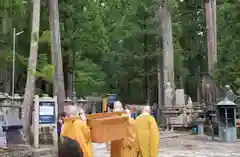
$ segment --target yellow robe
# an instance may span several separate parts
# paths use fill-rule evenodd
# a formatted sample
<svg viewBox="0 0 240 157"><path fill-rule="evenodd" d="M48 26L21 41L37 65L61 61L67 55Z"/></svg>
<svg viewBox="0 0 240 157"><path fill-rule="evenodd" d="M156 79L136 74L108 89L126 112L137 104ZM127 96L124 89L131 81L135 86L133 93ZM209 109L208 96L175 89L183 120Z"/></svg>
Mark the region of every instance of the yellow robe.
<svg viewBox="0 0 240 157"><path fill-rule="evenodd" d="M135 150L136 152L136 134L134 126L134 122L135 120L131 118L129 118L129 123L130 123L127 136L123 141L122 157L134 157L136 153Z"/></svg>
<svg viewBox="0 0 240 157"><path fill-rule="evenodd" d="M80 121L80 117L78 117L78 119L69 118L64 120L64 124L61 132L61 136L64 136L76 141L80 146L82 150L83 154L84 157L93 157L92 146L91 139L91 135L89 127L81 120Z"/></svg>
<svg viewBox="0 0 240 157"><path fill-rule="evenodd" d="M130 118L129 119L129 126L126 138L122 139L123 140L112 141L111 144L111 157L135 157L136 151L135 146L136 148L136 134L134 126L134 119ZM127 115L123 115L121 116L125 116Z"/></svg>
<svg viewBox="0 0 240 157"><path fill-rule="evenodd" d="M147 114L143 114L139 116L138 116L134 123L136 131L137 138L137 149L139 157L157 157L159 147L160 137L159 133L159 129L155 120L151 115Z"/></svg>

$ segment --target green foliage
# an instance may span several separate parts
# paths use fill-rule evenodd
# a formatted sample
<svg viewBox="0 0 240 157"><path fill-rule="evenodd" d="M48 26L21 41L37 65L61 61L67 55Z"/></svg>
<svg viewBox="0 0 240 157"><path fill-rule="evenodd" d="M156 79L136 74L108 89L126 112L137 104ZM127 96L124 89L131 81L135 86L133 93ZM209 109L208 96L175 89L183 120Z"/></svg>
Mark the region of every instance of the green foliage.
<svg viewBox="0 0 240 157"><path fill-rule="evenodd" d="M156 23L156 14L159 4L154 0L105 0L101 1L97 0L75 0L69 1L59 0L61 40L64 64L64 73L67 73L73 69L76 69L76 87L78 95L84 95L94 93L118 93L121 99L130 103L143 103L146 99L146 78L151 91L152 102L157 100L157 84L156 65L158 58L161 54L161 49L155 46L158 41L156 39L159 34L159 27ZM190 0L191 1L169 0L169 7L171 11L174 49L174 58L176 83L186 88L187 80L191 78L190 82L195 86L198 72L207 72L206 59L207 51L204 6L202 1ZM11 68L12 58L12 31L14 26L18 31L24 30L24 33L17 37L17 56L16 65L17 71L16 76L23 79L18 88L24 89L29 53L31 30L30 22L31 18L30 1L22 0L2 0L0 3L0 16L2 21L0 21L0 68L7 66ZM239 36L240 24L238 19L240 14L240 4L229 1L219 1L217 6L218 10L217 20L218 26L218 61L217 68L214 74L219 84L230 84L234 85L234 90L240 89L240 64L239 60L240 54L239 48L240 43ZM39 52L36 76L38 81L42 81L52 84L53 80L53 66L51 62L51 33L49 30L49 21L48 10L46 2L42 2L41 15L41 25L39 38L35 37L39 42ZM36 88L43 92L44 89L40 85ZM73 68L73 60L75 60L75 68Z"/></svg>
<svg viewBox="0 0 240 157"><path fill-rule="evenodd" d="M100 92L104 91L102 89L104 88L106 75L99 66L88 59L84 59L76 65L76 78L77 90L81 93L78 93L83 95L86 94L90 94L94 92Z"/></svg>
<svg viewBox="0 0 240 157"><path fill-rule="evenodd" d="M48 30L44 30L46 31L43 31L39 39L39 42L47 43L51 43L51 32Z"/></svg>
<svg viewBox="0 0 240 157"><path fill-rule="evenodd" d="M40 68L40 70L36 72L36 76L41 79L45 80L46 82L51 83L53 82L53 65L49 64L47 64L43 66L41 70Z"/></svg>
<svg viewBox="0 0 240 157"><path fill-rule="evenodd" d="M239 24L238 19L240 16L240 11L239 13L238 9L240 6L239 4L235 3L234 4L229 1L226 1L228 2L219 5L218 10L218 27L219 31L218 36L218 59L219 61L217 65L217 69L215 73L215 77L216 77L220 84L230 84L235 89L233 90L238 90L240 87L239 78L240 80L240 61L239 63L240 55L240 43L238 30L240 29L240 22ZM233 11L230 10L235 10Z"/></svg>

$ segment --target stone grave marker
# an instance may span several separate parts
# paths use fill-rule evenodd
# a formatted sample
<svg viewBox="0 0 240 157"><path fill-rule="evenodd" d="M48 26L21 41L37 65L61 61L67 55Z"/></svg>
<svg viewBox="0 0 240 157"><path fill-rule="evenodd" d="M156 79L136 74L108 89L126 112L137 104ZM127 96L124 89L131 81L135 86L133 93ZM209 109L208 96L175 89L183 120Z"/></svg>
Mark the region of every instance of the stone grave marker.
<svg viewBox="0 0 240 157"><path fill-rule="evenodd" d="M175 93L176 99L175 103L176 101L176 105L177 107L181 107L185 106L185 100L184 89L176 89Z"/></svg>

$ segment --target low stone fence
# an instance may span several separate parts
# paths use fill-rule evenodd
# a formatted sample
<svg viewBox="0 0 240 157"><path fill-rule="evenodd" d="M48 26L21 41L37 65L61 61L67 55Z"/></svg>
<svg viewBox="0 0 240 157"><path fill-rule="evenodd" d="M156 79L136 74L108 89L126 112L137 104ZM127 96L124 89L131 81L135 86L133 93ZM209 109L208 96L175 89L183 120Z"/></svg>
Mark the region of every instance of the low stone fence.
<svg viewBox="0 0 240 157"><path fill-rule="evenodd" d="M44 147L40 145L40 149L36 149L31 146L25 144L23 140L22 133L22 127L23 111L22 113L23 101L24 97L23 97L18 94L13 95L15 96L11 96L6 93L1 93L0 91L0 157L53 157L57 157L57 148L53 148L53 146L49 146L45 145ZM43 136L41 135L46 133L46 129L40 128L42 129L39 129L40 134L40 138L46 139L47 136ZM15 129L11 129L13 125ZM16 126L18 126L18 129L16 129ZM5 130L1 128L5 128L7 130Z"/></svg>

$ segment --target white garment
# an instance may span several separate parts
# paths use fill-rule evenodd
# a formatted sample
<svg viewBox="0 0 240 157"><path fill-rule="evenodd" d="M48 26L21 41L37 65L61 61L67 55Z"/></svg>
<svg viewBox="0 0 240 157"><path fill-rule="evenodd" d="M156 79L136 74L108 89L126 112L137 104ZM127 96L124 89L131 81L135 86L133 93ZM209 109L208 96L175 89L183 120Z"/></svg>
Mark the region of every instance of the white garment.
<svg viewBox="0 0 240 157"><path fill-rule="evenodd" d="M125 110L128 117L131 118L131 113L129 109L127 109Z"/></svg>
<svg viewBox="0 0 240 157"><path fill-rule="evenodd" d="M87 121L86 115L83 109L81 107L80 111L80 115L81 119L85 122Z"/></svg>
<svg viewBox="0 0 240 157"><path fill-rule="evenodd" d="M114 111L115 112L119 112L123 111L123 108L114 108L113 112Z"/></svg>

